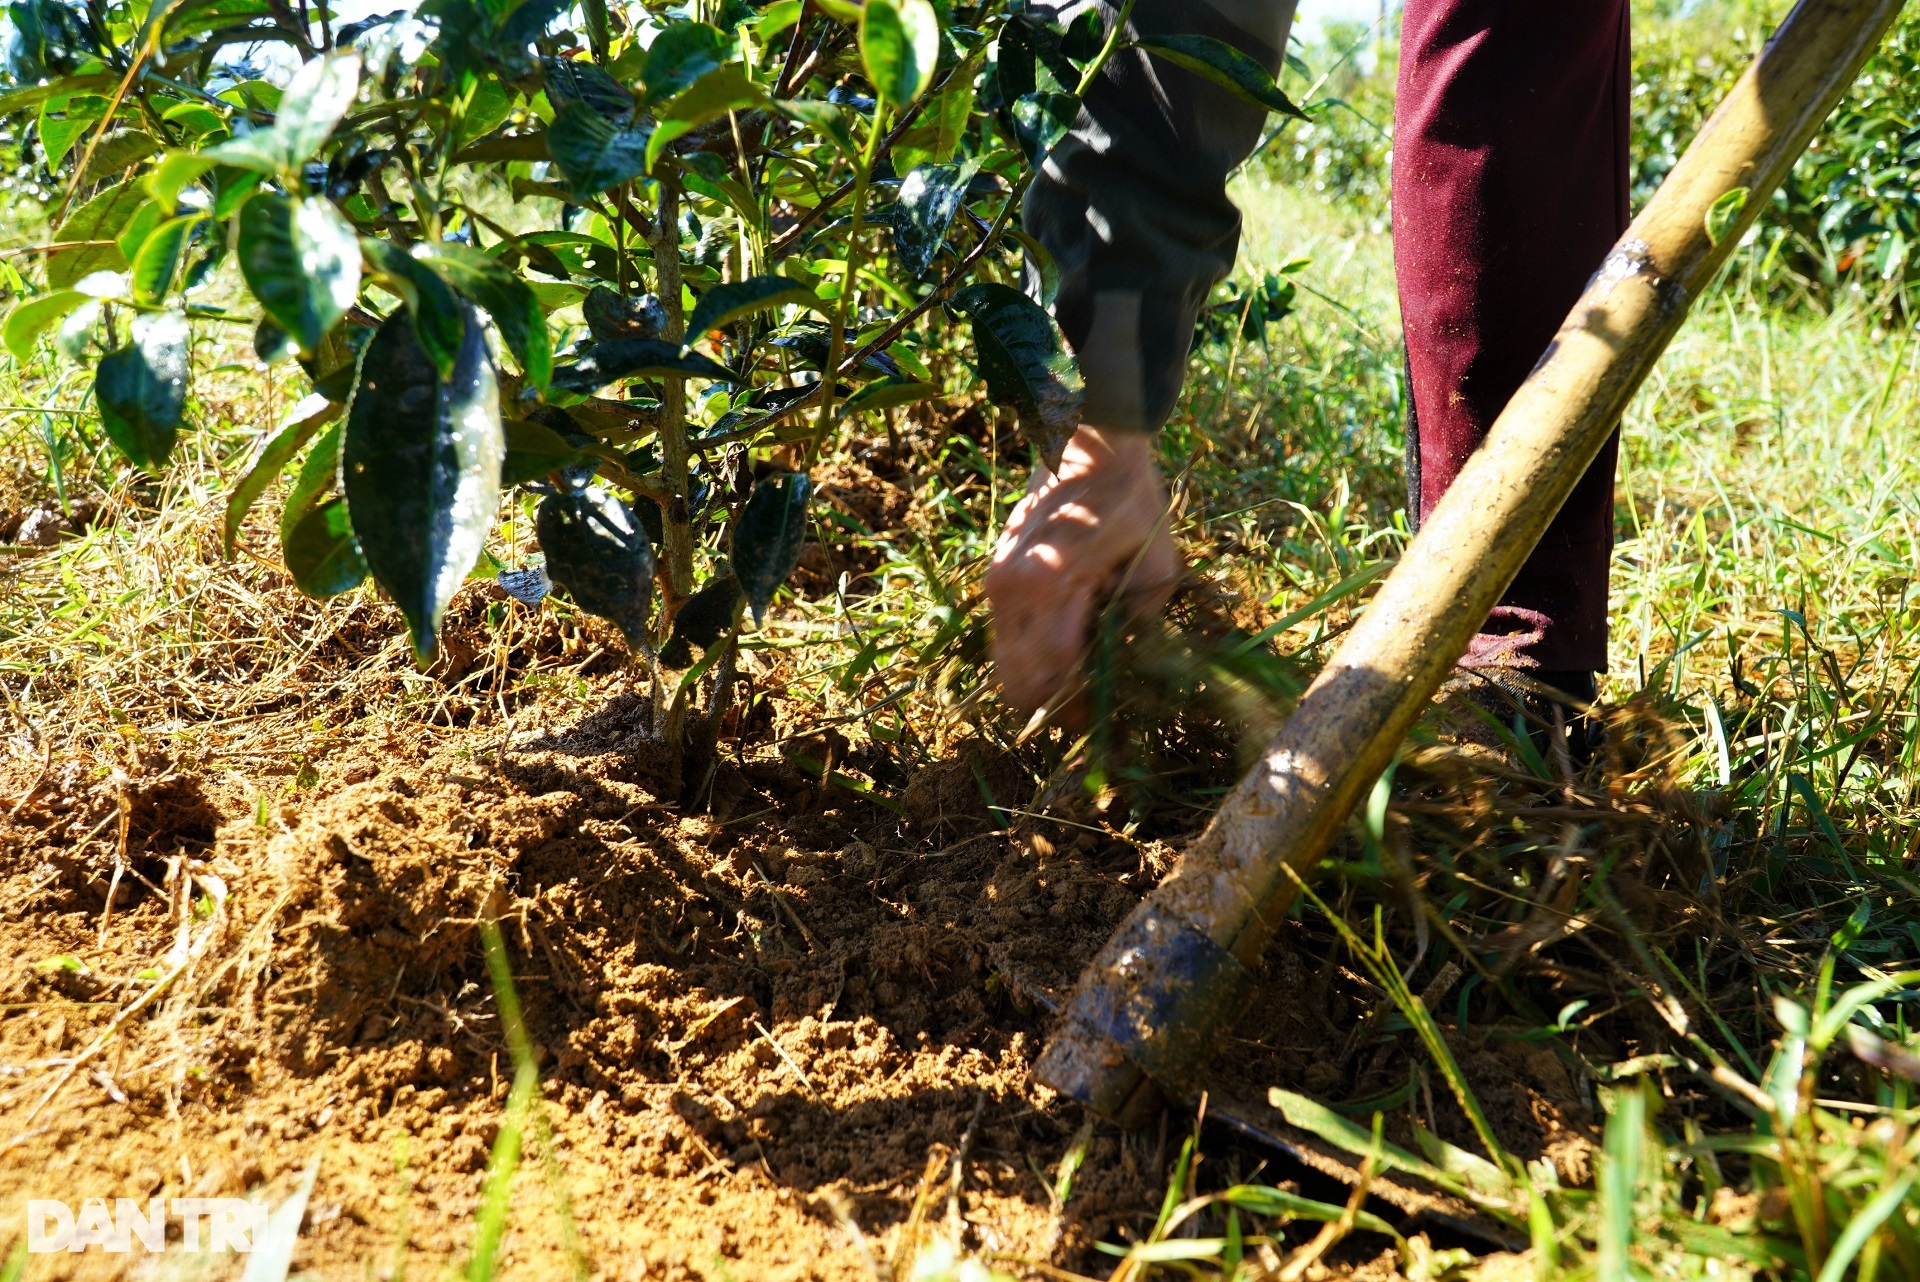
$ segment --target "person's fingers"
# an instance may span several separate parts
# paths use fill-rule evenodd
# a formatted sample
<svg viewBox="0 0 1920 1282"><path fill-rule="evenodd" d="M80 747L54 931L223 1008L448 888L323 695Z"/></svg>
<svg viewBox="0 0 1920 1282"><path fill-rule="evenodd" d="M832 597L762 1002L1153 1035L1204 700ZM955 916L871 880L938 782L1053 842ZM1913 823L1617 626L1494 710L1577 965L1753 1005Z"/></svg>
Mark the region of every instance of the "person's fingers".
<svg viewBox="0 0 1920 1282"><path fill-rule="evenodd" d="M1123 570L1112 594L1124 605L1130 619L1159 613L1172 597L1185 569L1175 544L1163 526L1142 550L1132 565Z"/></svg>
<svg viewBox="0 0 1920 1282"><path fill-rule="evenodd" d="M1072 678L1079 662L1092 606L1092 588L1079 575L1036 567L1029 554L995 565L988 575L987 590L996 620L991 652L1008 702L1028 712L1041 707Z"/></svg>

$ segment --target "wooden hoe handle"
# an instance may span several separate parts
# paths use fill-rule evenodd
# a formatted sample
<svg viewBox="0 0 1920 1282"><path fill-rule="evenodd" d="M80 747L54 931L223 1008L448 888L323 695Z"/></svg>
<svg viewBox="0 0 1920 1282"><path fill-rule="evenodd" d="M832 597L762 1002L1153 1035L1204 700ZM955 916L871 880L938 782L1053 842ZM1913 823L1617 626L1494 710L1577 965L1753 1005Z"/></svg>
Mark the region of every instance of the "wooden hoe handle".
<svg viewBox="0 0 1920 1282"><path fill-rule="evenodd" d="M1372 786L1598 452L1690 310L1854 79L1904 5L1904 0L1801 0L1601 267L1546 352L1278 735L1162 884L1137 907L1084 972L1034 1073L1041 1082L1124 1124L1145 1121L1163 1089L1178 1098L1192 1092L1220 1031L1246 1008L1253 969L1292 901L1296 875L1306 877L1359 798Z"/></svg>

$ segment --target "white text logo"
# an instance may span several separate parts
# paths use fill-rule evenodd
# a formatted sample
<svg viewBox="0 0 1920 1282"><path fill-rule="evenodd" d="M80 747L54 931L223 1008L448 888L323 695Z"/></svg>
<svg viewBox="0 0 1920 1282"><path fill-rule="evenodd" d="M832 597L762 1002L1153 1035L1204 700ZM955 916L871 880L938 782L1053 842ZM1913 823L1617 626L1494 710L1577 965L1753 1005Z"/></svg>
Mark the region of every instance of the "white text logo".
<svg viewBox="0 0 1920 1282"><path fill-rule="evenodd" d="M181 1248L187 1251L251 1252L257 1235L267 1227L267 1204L240 1198L113 1199L92 1198L84 1200L77 1212L64 1201L35 1199L27 1203L27 1236L29 1253L82 1252L97 1246L108 1252L132 1252L136 1244L148 1253L166 1250L168 1213L181 1224Z"/></svg>

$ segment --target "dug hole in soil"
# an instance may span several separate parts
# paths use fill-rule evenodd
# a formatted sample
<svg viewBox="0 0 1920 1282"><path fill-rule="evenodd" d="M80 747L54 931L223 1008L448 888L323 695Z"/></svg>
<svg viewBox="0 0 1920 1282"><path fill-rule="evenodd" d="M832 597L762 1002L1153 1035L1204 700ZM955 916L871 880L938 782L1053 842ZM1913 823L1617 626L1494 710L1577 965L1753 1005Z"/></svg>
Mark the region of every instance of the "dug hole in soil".
<svg viewBox="0 0 1920 1282"><path fill-rule="evenodd" d="M29 1198L287 1196L312 1158L320 1163L294 1270L322 1277L385 1277L463 1260L513 1072L478 937L484 915L500 919L541 1068L551 1144L533 1134L513 1191L503 1277L573 1276L553 1191L564 1188L592 1275L613 1278L860 1278L907 1276L917 1247L940 1236L1019 1275L1033 1261L1104 1276L1112 1262L1091 1244L1133 1238L1151 1225L1189 1115L1137 1137L1097 1127L1064 1207L1052 1189L1085 1115L1028 1078L1049 1024L1034 995L1059 994L1176 853L1071 822L1004 825L987 802L1020 809L1036 790L1029 768L979 739L961 740L894 792L900 812L830 789L766 745L715 777L711 813L685 817L654 776L643 686L589 658L584 700L544 696L499 722L452 729L363 721L298 780L247 774L244 751L130 745L113 769L57 760L0 777L0 903L0 1224L16 1234ZM1353 1055L1354 1000L1332 962L1279 945L1267 958L1261 997L1223 1052L1221 1074L1255 1098L1277 1083L1339 1098L1407 1075L1405 1049ZM1461 1048L1468 1071L1514 1152L1576 1168L1592 1124L1552 1055ZM31 1277L128 1275L152 1264L97 1252L35 1259ZM1222 1142L1207 1145L1215 1176L1285 1183L1303 1174ZM1383 1239L1358 1235L1328 1262L1338 1276L1398 1277Z"/></svg>

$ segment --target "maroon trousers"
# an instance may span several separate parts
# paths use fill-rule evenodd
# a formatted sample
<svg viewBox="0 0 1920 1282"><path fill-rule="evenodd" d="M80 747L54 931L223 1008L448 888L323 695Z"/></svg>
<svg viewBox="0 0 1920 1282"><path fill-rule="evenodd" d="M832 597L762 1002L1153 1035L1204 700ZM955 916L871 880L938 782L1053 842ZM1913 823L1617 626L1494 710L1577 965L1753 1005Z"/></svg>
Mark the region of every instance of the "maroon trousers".
<svg viewBox="0 0 1920 1282"><path fill-rule="evenodd" d="M1628 109L1630 89L1628 0L1406 0L1395 132L1392 214L1411 389L1408 459L1410 513L1428 514L1537 361L1629 220ZM1465 662L1471 665L1504 664L1562 672L1607 668L1607 605L1617 433L1576 489L1484 628Z"/></svg>

